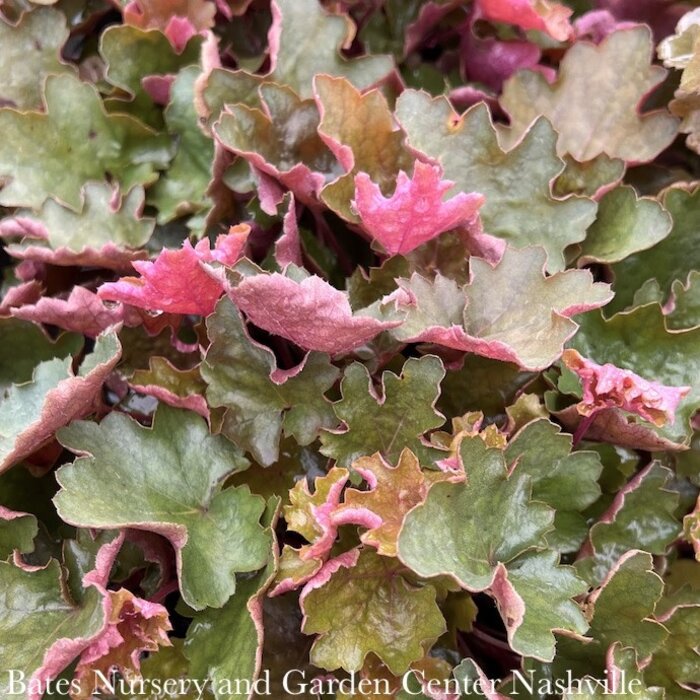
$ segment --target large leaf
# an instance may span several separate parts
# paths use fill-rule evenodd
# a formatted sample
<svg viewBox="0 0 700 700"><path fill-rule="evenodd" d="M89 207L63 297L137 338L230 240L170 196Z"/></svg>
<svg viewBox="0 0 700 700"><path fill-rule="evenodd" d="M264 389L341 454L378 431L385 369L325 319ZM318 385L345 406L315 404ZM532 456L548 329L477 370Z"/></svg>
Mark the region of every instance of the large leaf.
<svg viewBox="0 0 700 700"><path fill-rule="evenodd" d="M85 417L98 406L103 384L121 356L121 346L114 332L99 337L93 353L87 356L76 375L71 370L72 358L48 360L40 363L35 370L31 381L12 386L0 402L0 471L7 469L47 443L58 429L75 419Z"/></svg>
<svg viewBox="0 0 700 700"><path fill-rule="evenodd" d="M0 234L8 237L18 235L26 236L19 244L9 245L8 250L13 256L43 261L60 265L96 265L121 270L130 268L130 263L133 259L146 257L145 251L136 250L148 243L154 228L155 220L141 217L145 198L143 187L137 186L122 197L108 183L87 183L82 190L83 204L77 212L51 198L47 199L36 214L27 210L18 212L13 218L6 219L0 223Z"/></svg>
<svg viewBox="0 0 700 700"><path fill-rule="evenodd" d="M544 535L552 526L554 511L544 503L531 501L531 476L515 469L509 474L502 451L485 445L480 437L465 437L461 443L460 456L467 473L467 481L461 484L437 483L430 490L424 503L418 505L407 515L398 540L399 558L422 578L447 574L468 590L479 591L487 589L493 583L498 564L510 562L523 553L542 544Z"/></svg>
<svg viewBox="0 0 700 700"><path fill-rule="evenodd" d="M77 211L81 204L81 187L90 179L102 180L107 176L119 182L124 189L153 181L156 177L156 168L165 168L170 158L170 145L168 139L157 135L138 121L128 116L106 114L96 89L71 75L48 76L46 83L46 97L47 113L19 113L9 109L0 109L0 130L5 134L0 150L0 176L8 180L0 193L0 203L4 206L21 206L38 207L50 195Z"/></svg>
<svg viewBox="0 0 700 700"><path fill-rule="evenodd" d="M500 237L520 247L535 244L543 246L548 254L547 266L551 272L564 269L564 249L569 245L583 240L586 230L595 218L596 204L587 198L575 197L560 200L552 195L551 182L565 167L555 151L556 133L545 119L541 119L531 126L521 141L508 151L501 148L487 105L477 104L460 117L444 96L432 99L427 93L407 90L398 98L396 114L413 148L442 164L445 177L456 183L458 191L481 193L487 198L481 210L484 228L489 234Z"/></svg>
<svg viewBox="0 0 700 700"><path fill-rule="evenodd" d="M589 272L571 270L546 277L544 271L545 255L541 247L518 250L508 248L499 263L493 267L483 260L474 257L470 262L470 282L461 289L453 280L438 275L432 283L417 274L406 280L399 280L399 290L383 300L388 313L402 312L403 323L391 332L398 339L405 342L429 342L519 365L522 369L541 370L561 357L566 341L576 333L577 325L570 316L604 305L612 296L607 285L593 282ZM509 292L514 288L520 290L517 296Z"/></svg>
<svg viewBox="0 0 700 700"><path fill-rule="evenodd" d="M651 65L653 46L649 27L640 26L612 32L598 45L578 41L568 50L561 63L557 79L551 86L541 74L531 71L521 71L505 83L500 102L510 117L511 125L507 138L510 143L517 141L539 114L549 118L558 134L557 149L560 155L569 154L579 161L588 161L601 154L634 162L645 162L651 160L672 142L678 130L678 121L664 110L641 114L640 106L645 96L663 81L666 73L661 67Z"/></svg>
<svg viewBox="0 0 700 700"><path fill-rule="evenodd" d="M413 358L406 360L400 377L388 370L382 374L380 391L375 391L366 368L355 362L346 369L341 385L342 398L333 405L336 415L345 427L333 431L327 430L321 434L322 454L334 458L339 464L350 466L355 459L378 452L391 462L396 461L404 447L411 449L425 465L432 463L431 452L421 439L426 432L441 426L445 418L433 408L439 396L439 385L444 375L443 363L435 356L426 356L419 359Z"/></svg>
<svg viewBox="0 0 700 700"><path fill-rule="evenodd" d="M301 595L301 605L304 612L303 631L307 634L319 634L310 652L310 659L315 665L331 670L342 668L350 672L359 671L368 653L376 654L394 674L399 675L407 671L411 663L424 656L424 644L430 644L445 631L445 622L435 600L436 589L428 584L418 587L410 583L402 576L400 563L392 558L383 558L369 549L347 559L324 575L324 570L307 584Z"/></svg>
<svg viewBox="0 0 700 700"><path fill-rule="evenodd" d="M259 522L265 502L244 487L221 489L221 482L226 476L247 466L247 462L236 448L223 437L211 437L201 416L162 405L157 411L152 429L145 428L124 415L112 412L101 423L77 422L60 432L60 441L82 457L60 469L57 478L62 487L54 501L63 519L76 525L97 528L131 527L158 533L169 539L176 551L178 574L183 598L192 608L221 607L236 590L235 573L258 570L267 562L270 542Z"/></svg>
<svg viewBox="0 0 700 700"><path fill-rule="evenodd" d="M323 394L336 382L338 372L323 354L311 353L292 373L278 369L274 355L269 349L253 341L248 335L239 313L228 298L218 304L216 311L206 322L211 343L201 368L202 376L208 384L207 399L212 406L226 408L221 431L242 448L249 451L260 464L267 466L277 461L282 433L293 435L299 444L306 445L314 440L322 427L331 427L336 423L331 406Z"/></svg>

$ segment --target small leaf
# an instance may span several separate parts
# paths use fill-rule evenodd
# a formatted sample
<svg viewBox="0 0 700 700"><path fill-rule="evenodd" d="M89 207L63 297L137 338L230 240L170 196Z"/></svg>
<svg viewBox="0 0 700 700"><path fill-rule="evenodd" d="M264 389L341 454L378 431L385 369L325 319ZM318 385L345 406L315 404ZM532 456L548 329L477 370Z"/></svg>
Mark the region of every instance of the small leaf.
<svg viewBox="0 0 700 700"><path fill-rule="evenodd" d="M653 462L642 470L618 491L610 507L590 529L589 540L582 550L577 563L577 570L591 583L598 584L623 554L632 549L640 549L655 555L663 555L668 547L680 534L680 524L675 514L679 499L677 492L668 488L672 473L657 462Z"/></svg>
<svg viewBox="0 0 700 700"><path fill-rule="evenodd" d="M394 189L397 175L401 171L410 172L415 159L403 145L403 135L396 125L386 99L379 90L371 90L363 94L345 79L319 75L314 82L314 92L321 118L318 133L339 161L346 174L326 185L321 194L322 201L333 211L348 221L359 222L358 216L351 209L351 202L355 194L355 176L361 172L366 173L385 195Z"/></svg>
<svg viewBox="0 0 700 700"><path fill-rule="evenodd" d="M394 559L382 557L370 550L366 550L324 576L324 569L304 587L300 600L304 616L302 631L307 634L319 634L312 647L310 657L312 664L331 670L342 668L349 672L359 671L368 653L375 653L395 676L406 672L412 662L422 658L425 652L424 645L432 642L445 631L445 622L435 601L436 591L429 583L419 587L408 582L401 574L401 565Z"/></svg>
<svg viewBox="0 0 700 700"><path fill-rule="evenodd" d="M223 273L212 268L209 263L216 262L226 265L233 265L240 257L250 229L246 224L231 228L229 233L218 236L213 251L208 238L204 238L193 247L187 238L180 250L163 249L154 261L135 261L132 266L141 274L141 278L125 277L116 282L103 284L97 292L102 299L121 302L141 308L178 314L197 314L205 316L213 312L217 301L224 291Z"/></svg>
<svg viewBox="0 0 700 700"><path fill-rule="evenodd" d="M307 276L300 281L279 273L253 275L244 279L229 292L232 299L253 323L269 332L292 341L304 349L328 353L332 355L348 352L367 342L384 330L396 326L396 321L380 321L372 317L353 313L346 293L337 290L317 275Z"/></svg>
<svg viewBox="0 0 700 700"><path fill-rule="evenodd" d="M144 204L144 189L136 186L123 197L107 183L87 183L82 191L83 203L80 211L76 212L52 199L46 199L38 213L20 211L14 217L5 219L0 224L0 235L6 237L23 236L21 243L7 246L9 254L19 258L42 261L53 265L74 266L97 266L120 270L129 269L132 260L146 257L147 253L138 249L147 243L154 229L155 222L151 219L141 217Z"/></svg>
<svg viewBox="0 0 700 700"><path fill-rule="evenodd" d="M484 199L482 195L460 193L443 203L443 195L455 184L441 179L440 168L416 162L412 180L401 170L398 175L395 192L388 198L384 197L380 189L366 173L360 172L355 177L356 190L354 204L363 226L374 240L378 241L390 255L404 255L444 232L471 221L475 216Z"/></svg>
<svg viewBox="0 0 700 700"><path fill-rule="evenodd" d="M565 41L569 38L573 31L569 20L572 10L564 5L553 0L542 2L535 0L477 0L478 9L485 19L513 24L526 30L537 30L545 32L558 41Z"/></svg>
<svg viewBox="0 0 700 700"><path fill-rule="evenodd" d="M634 188L622 185L604 195L600 202L597 219L589 229L585 241L582 245L582 255L578 262L580 266L593 262L616 263L631 255L650 248L668 236L672 228L673 220L667 211L655 200L648 198L638 198Z"/></svg>
<svg viewBox="0 0 700 700"><path fill-rule="evenodd" d="M344 77L360 89L371 87L389 74L393 67L393 60L388 56L363 56L347 60L341 57L339 49L349 47L355 34L355 26L347 15L334 16L327 13L316 0L274 0L272 4L273 22L269 35L271 70L269 77L272 81L288 86L303 98L312 97L312 79L318 74ZM313 37L314 50L300 50L300 46Z"/></svg>
<svg viewBox="0 0 700 700"><path fill-rule="evenodd" d="M71 370L72 358L47 360L38 365L30 382L12 386L0 402L0 473L25 458L51 440L56 430L76 419L84 417L93 411L99 401L103 384L121 357L121 346L115 333L99 336L93 353L87 356L76 375Z"/></svg>
<svg viewBox="0 0 700 700"><path fill-rule="evenodd" d="M324 393L333 386L339 374L323 354L311 353L291 372L278 369L274 354L267 348L251 340L246 331L240 315L228 298L219 303L215 312L206 322L211 343L201 368L201 375L208 384L207 398L211 406L226 408L222 429L223 433L242 448L251 452L257 462L265 466L277 461L282 433L293 435L299 444L308 445L316 438L322 427L331 427L336 423L330 403L326 400Z"/></svg>
<svg viewBox="0 0 700 700"><path fill-rule="evenodd" d="M355 362L346 369L341 385L342 398L333 405L336 415L346 428L333 431L327 430L321 434L321 453L336 460L337 464L350 466L357 458L379 452L390 461L396 461L403 449L407 447L425 464L432 463L430 449L420 440L423 434L442 425L444 417L433 408L439 396L439 385L444 375L443 363L436 356L425 356L419 359L410 358L405 361L401 377L386 370L382 375L380 392L375 392L367 368Z"/></svg>

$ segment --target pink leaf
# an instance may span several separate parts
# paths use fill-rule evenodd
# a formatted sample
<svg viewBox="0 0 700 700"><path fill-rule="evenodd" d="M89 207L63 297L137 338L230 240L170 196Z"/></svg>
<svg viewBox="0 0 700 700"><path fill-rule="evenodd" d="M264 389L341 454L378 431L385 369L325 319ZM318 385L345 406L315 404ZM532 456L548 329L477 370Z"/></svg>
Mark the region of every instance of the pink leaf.
<svg viewBox="0 0 700 700"><path fill-rule="evenodd" d="M621 369L610 363L600 365L583 357L575 350L570 349L565 351L562 357L564 364L582 379L583 398L576 408L581 415L589 416L603 408L618 408L636 414L660 427L668 423L673 424L675 420L675 413L680 402L689 392L692 387L673 387L647 380L628 370Z"/></svg>
<svg viewBox="0 0 700 700"><path fill-rule="evenodd" d="M302 257L298 226L296 215L294 195L291 193L288 211L283 218L283 235L279 237L275 245L275 256L278 264L283 267L289 264L302 265Z"/></svg>
<svg viewBox="0 0 700 700"><path fill-rule="evenodd" d="M525 30L537 30L545 32L559 41L565 41L571 36L572 30L569 18L573 11L561 4L552 0L477 0L477 6L483 17L491 21L502 22L515 25Z"/></svg>
<svg viewBox="0 0 700 700"><path fill-rule="evenodd" d="M106 591L112 606L107 625L100 636L91 643L82 653L76 669L75 679L80 685L80 690L72 695L73 700L86 700L92 697L95 691L103 687L100 675L107 678L115 669L128 680L138 677L140 669L140 655L145 652L156 652L161 645L171 646L167 633L171 628L167 609L161 605L144 600L135 596L129 591L123 588L117 591Z"/></svg>
<svg viewBox="0 0 700 700"><path fill-rule="evenodd" d="M215 306L224 289L223 274L207 264L215 261L224 265L232 265L241 256L250 228L244 224L231 228L229 234L219 236L212 251L208 239L202 239L194 248L187 239L180 250L164 249L154 261L138 261L133 263L133 267L142 274L142 278L126 277L115 283L106 283L97 292L102 299L127 303L142 308L179 314L197 314L205 316L213 312Z"/></svg>
<svg viewBox="0 0 700 700"><path fill-rule="evenodd" d="M399 325L399 321L383 322L368 316L354 316L346 294L334 288L319 277L311 276L299 282L278 273L268 275L262 274L247 278L229 292L232 299L254 324L269 332L292 341L304 349L336 354L348 352L369 341L382 331Z"/></svg>
<svg viewBox="0 0 700 700"><path fill-rule="evenodd" d="M419 246L443 233L471 220L485 200L482 195L474 193L460 193L446 202L442 197L455 183L441 179L442 171L439 167L416 161L414 168L413 179L409 179L403 171L399 172L395 192L389 197L384 197L380 189L365 172L355 175L355 207L364 227L373 238L382 244L390 255L407 254Z"/></svg>
<svg viewBox="0 0 700 700"><path fill-rule="evenodd" d="M124 310L122 305L107 307L96 294L80 286L75 286L67 299L50 298L46 297L39 299L36 303L22 306L13 310L12 315L22 319L57 326L62 329L79 333L95 338L110 326L118 324L124 320Z"/></svg>
<svg viewBox="0 0 700 700"><path fill-rule="evenodd" d="M42 290L43 289L41 283L35 280L30 280L9 288L0 302L0 316L5 316L10 314L13 308L19 307L23 305L36 303L41 298Z"/></svg>

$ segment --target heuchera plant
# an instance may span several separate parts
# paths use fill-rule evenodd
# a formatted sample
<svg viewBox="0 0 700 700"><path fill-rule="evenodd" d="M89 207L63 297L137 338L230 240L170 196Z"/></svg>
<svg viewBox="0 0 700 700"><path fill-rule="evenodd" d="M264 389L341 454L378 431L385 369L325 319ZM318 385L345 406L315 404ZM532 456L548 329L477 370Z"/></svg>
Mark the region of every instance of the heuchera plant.
<svg viewBox="0 0 700 700"><path fill-rule="evenodd" d="M0 3L0 231L3 273L0 301L0 699L308 698L430 700L635 696L656 700L688 700L700 694L700 91L700 9L676 0L8 0Z"/></svg>

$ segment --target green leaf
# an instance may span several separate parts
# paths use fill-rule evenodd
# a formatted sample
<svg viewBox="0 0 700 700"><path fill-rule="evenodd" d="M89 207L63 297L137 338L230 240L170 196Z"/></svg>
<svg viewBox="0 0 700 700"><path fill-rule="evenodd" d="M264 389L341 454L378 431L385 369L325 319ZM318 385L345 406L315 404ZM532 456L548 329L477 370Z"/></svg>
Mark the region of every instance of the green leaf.
<svg viewBox="0 0 700 700"><path fill-rule="evenodd" d="M318 74L344 77L360 89L368 88L387 76L394 66L392 57L375 55L349 59L342 58L339 51L340 47L348 47L355 33L354 23L346 16L333 16L326 12L316 0L274 0L273 9L275 44L271 43L273 67L269 77L274 82L291 87L302 98L312 97L312 79Z"/></svg>
<svg viewBox="0 0 700 700"><path fill-rule="evenodd" d="M156 75L160 76L176 74L184 67L199 63L202 41L197 35L190 41L181 53L177 53L166 36L161 31L150 29L146 30L127 25L114 25L106 28L100 37L99 50L106 64L106 79L113 85L134 96L132 101L114 98L105 101L110 111L127 112L145 120L148 124L157 128L163 125L162 111L153 103L152 99L144 89L142 83L142 77Z"/></svg>
<svg viewBox="0 0 700 700"><path fill-rule="evenodd" d="M576 576L572 567L558 565L558 553L547 551L523 556L507 566L499 565L491 590L496 599L500 613L505 623L511 648L518 653L544 661L552 661L555 654L555 639L553 631L566 632L571 635L582 635L588 628L588 624L578 604L570 599L586 592L587 584Z"/></svg>
<svg viewBox="0 0 700 700"><path fill-rule="evenodd" d="M301 604L305 614L302 631L307 634L319 634L311 649L310 660L314 665L331 670L342 668L349 672L359 672L367 655L373 652L396 676L406 672L411 664L425 655L425 645L434 642L445 630L445 621L435 600L436 589L427 583L419 587L408 582L401 574L402 565L395 559L382 557L370 550L363 550L355 564L341 566L332 574L327 582L313 580L302 593Z"/></svg>
<svg viewBox="0 0 700 700"><path fill-rule="evenodd" d="M280 502L279 498L272 498L268 503L263 519L271 546L267 566L252 577L238 579L236 592L220 610L210 609L195 616L188 630L185 645L185 654L190 662L190 673L196 678L209 679L213 685L215 697L219 700L234 698L247 698L246 683L253 684L261 669L261 655L264 636L263 619L263 599L267 588L274 578L277 561L277 544L274 533ZM232 682L231 692L226 692L226 681ZM236 689L235 680L240 682L240 693Z"/></svg>
<svg viewBox="0 0 700 700"><path fill-rule="evenodd" d="M678 121L663 109L640 115L640 105L647 94L663 81L667 71L651 64L653 42L649 26L639 26L612 32L597 45L586 41L576 42L566 53L560 64L557 80L551 85L539 72L525 70L518 72L505 83L500 101L510 118L511 126L507 133L508 143L516 143L539 114L550 119L559 136L557 146L559 155L570 154L579 161L588 161L603 153L611 157L636 162L650 161L672 142L678 132Z"/></svg>
<svg viewBox="0 0 700 700"><path fill-rule="evenodd" d="M61 60L61 51L69 35L64 15L51 8L41 8L23 14L16 26L0 21L0 44L3 48L2 55L2 68L0 72L0 104L19 110L40 110L43 105L42 85L46 75L71 72L73 68Z"/></svg>
<svg viewBox="0 0 700 700"><path fill-rule="evenodd" d="M0 318L0 391L4 393L13 383L18 384L31 380L34 368L41 362L56 358L62 358L79 353L84 339L75 334L63 333L53 341L36 323L13 318Z"/></svg>
<svg viewBox="0 0 700 700"><path fill-rule="evenodd" d="M625 698L638 698L642 700L664 700L667 695L663 687L653 687L651 682L645 681L645 674L639 669L637 656L633 648L622 648L617 642L609 650L607 660L605 681L601 684L601 680L590 676L585 677L579 682L574 681L563 695L564 700L601 700L608 697Z"/></svg>
<svg viewBox="0 0 700 700"><path fill-rule="evenodd" d="M439 384L445 374L441 360L434 356L425 356L419 359L410 358L405 361L401 377L389 371L383 372L380 391L374 390L370 376L365 366L356 362L346 369L341 385L342 398L332 406L337 418L344 423L345 429L321 432L321 453L336 460L338 464L349 467L356 458L379 452L391 463L395 463L403 449L407 447L418 457L420 462L427 465L433 462L431 451L420 439L423 434L442 425L445 418L433 408L440 394Z"/></svg>
<svg viewBox="0 0 700 700"><path fill-rule="evenodd" d="M158 533L169 539L176 551L180 587L185 602L193 608L221 607L236 590L235 573L255 571L265 565L269 550L269 538L258 523L264 507L264 499L252 495L246 487L222 489L221 482L226 476L247 466L247 462L236 448L223 437L211 436L203 419L196 414L161 405L156 412L152 429L145 428L123 414L111 413L101 423L77 422L60 432L59 438L64 446L84 456L58 470L57 478L62 488L54 499L58 512L65 521L78 526L106 529L132 527Z"/></svg>
<svg viewBox="0 0 700 700"><path fill-rule="evenodd" d="M587 643L563 637L558 642L559 653L554 663L555 676L563 676L567 669L573 669L575 673L598 673L605 666L605 655L611 644L618 642L623 646L633 646L643 659L647 657L662 644L668 635L664 627L652 617L663 590L663 582L653 569L652 556L645 552L630 550L618 561L603 582L589 597L585 605L590 622L587 636L592 639Z"/></svg>
<svg viewBox="0 0 700 700"><path fill-rule="evenodd" d="M46 568L35 571L27 571L5 562L0 562L0 667L24 673L27 681L36 672L47 665L47 655L60 658L60 649L68 647L77 649L77 653L88 645L101 631L105 622L101 595L96 588L91 587L81 606L77 607L66 599L62 587L60 565L53 559ZM0 676L0 693L4 697L18 697L11 692L10 674L3 672ZM54 668L53 677L58 673Z"/></svg>
<svg viewBox="0 0 700 700"><path fill-rule="evenodd" d="M102 385L121 356L121 348L115 332L98 337L93 353L87 356L76 375L71 371L72 358L48 360L40 363L35 370L31 381L11 387L0 402L0 472L28 456L51 440L57 429L92 412L100 395Z"/></svg>
<svg viewBox="0 0 700 700"><path fill-rule="evenodd" d="M547 536L548 543L563 552L574 552L578 550L587 531L586 520L580 513L597 500L601 492L597 482L603 468L597 453L589 451L572 452L572 437L560 431L559 427L545 419L540 419L529 423L520 430L510 442L505 453L508 464L516 464L518 472L530 474L532 481L532 498L556 508L555 530Z"/></svg>
<svg viewBox="0 0 700 700"><path fill-rule="evenodd" d="M403 144L404 136L396 127L391 111L383 94L377 90L370 90L364 94L345 79L319 75L314 82L316 99L321 116L319 134L336 156L347 173L329 184L323 190L321 196L324 203L344 219L356 223L360 220L349 205L355 194L354 176L359 172L366 172L386 195L394 191L398 171L411 172L414 157Z"/></svg>
<svg viewBox="0 0 700 700"><path fill-rule="evenodd" d="M668 236L672 228L673 220L658 202L650 198L639 198L633 188L628 186L620 186L604 195L599 204L598 216L588 232L585 241L582 245L582 254L578 265L594 262L614 263L618 262L631 255L650 248Z"/></svg>
<svg viewBox="0 0 700 700"><path fill-rule="evenodd" d="M576 331L577 325L570 317L584 310L602 306L613 296L606 284L594 283L590 271L570 270L545 277L545 254L542 248L535 247L519 250L508 247L496 267L479 258L470 259L470 282L461 288L455 282L438 274L431 283L416 273L408 280L398 280L400 291L385 299L379 309L392 318L399 312L403 322L390 333L402 342L434 342L448 347L514 363L527 370L542 370L561 357L566 342ZM520 291L518 295L511 294L514 287Z"/></svg>
<svg viewBox="0 0 700 700"><path fill-rule="evenodd" d="M502 450L487 447L479 436L463 438L460 448L460 456L467 473L467 482L458 484L438 483L431 488L425 501L408 513L399 536L398 549L400 559L421 577L448 575L469 591L483 591L491 585L499 563L508 563L524 552L542 544L545 533L551 528L555 511L543 503L531 500L531 476L515 468L509 475Z"/></svg>
<svg viewBox="0 0 700 700"><path fill-rule="evenodd" d="M330 427L336 423L331 406L323 394L336 382L338 372L324 353L309 353L297 372L290 376L277 368L274 354L267 348L251 340L246 331L239 312L227 297L219 302L214 314L206 320L211 344L201 368L202 376L208 384L207 398L211 406L226 407L222 432L242 448L249 451L260 464L267 466L278 460L281 432L295 437L299 444L308 445L316 438L322 427Z"/></svg>
<svg viewBox="0 0 700 700"><path fill-rule="evenodd" d="M700 268L700 252L694 243L696 233L700 226L700 187L694 190L683 186L676 186L666 190L661 197L661 202L673 218L673 227L670 234L650 249L636 254L614 265L615 282L614 286L615 296L608 308L609 313L615 313L631 305L635 294L647 280L656 279L661 290L665 301L674 280L686 281L689 271Z"/></svg>
<svg viewBox="0 0 700 700"><path fill-rule="evenodd" d="M158 222L162 224L185 214L196 213L207 208L212 203L206 193L212 177L212 165L214 158L214 144L211 138L205 135L200 128L197 114L194 105L194 92L195 82L201 72L198 66L191 66L182 70L177 76L171 87L171 99L164 113L167 131L177 139L177 150L171 165L149 192L149 202L158 209Z"/></svg>
<svg viewBox="0 0 700 700"><path fill-rule="evenodd" d="M588 555L577 561L577 571L593 585L598 585L622 555L630 549L639 549L658 555L665 554L667 547L681 534L681 524L675 514L679 501L678 492L666 489L673 474L657 462L653 462L636 476L618 492L610 508L591 529L587 546L582 554Z"/></svg>
<svg viewBox="0 0 700 700"><path fill-rule="evenodd" d="M674 281L671 288L671 294L674 301L673 310L666 316L668 327L673 330L681 330L694 328L700 325L700 271L694 270L689 274L685 284L679 280Z"/></svg>
<svg viewBox="0 0 700 700"><path fill-rule="evenodd" d="M155 687L156 682L163 685L170 679L191 683L190 690L183 694L179 693L175 696L178 700L210 700L214 696L208 684L202 695L195 687L190 665L183 652L184 640L171 637L172 647L160 647L157 653L150 653L141 663L141 675L144 680L144 687ZM138 693L139 683L134 684L135 693L126 692L117 694L116 699L121 700L139 700L144 697L142 693ZM165 694L153 700L171 700ZM195 678L200 684L204 684L205 678Z"/></svg>
<svg viewBox="0 0 700 700"><path fill-rule="evenodd" d="M18 212L17 217L30 220L45 229L47 236L45 244L53 250L66 249L73 253L83 253L87 248L98 249L111 245L121 248L135 249L144 246L152 235L155 224L153 219L141 217L145 198L143 186L136 186L115 202L115 191L107 182L91 183L84 185L81 193L82 205L77 211L63 205L51 198L47 199L36 214L28 210ZM21 250L28 246L44 245L43 241L32 240L8 247L10 251Z"/></svg>
<svg viewBox="0 0 700 700"><path fill-rule="evenodd" d="M700 329L693 329L682 332L668 332L659 304L649 304L624 313L620 313L607 320L598 312L589 313L576 318L582 326L571 344L584 356L600 364L611 363L621 368L630 370L645 378L670 386L691 386L691 391L679 404L674 423L660 428L641 420L634 423L632 427L640 427L677 444L687 445L691 439L690 419L700 405L700 377L698 365L700 361Z"/></svg>
<svg viewBox="0 0 700 700"><path fill-rule="evenodd" d="M16 551L23 553L31 552L34 548L34 539L38 533L38 526L37 519L32 515L25 513L19 513L0 506L0 560L6 560Z"/></svg>
<svg viewBox="0 0 700 700"><path fill-rule="evenodd" d="M0 204L4 206L24 206L38 208L49 195L78 211L81 204L81 187L89 180L102 180L107 176L119 182L125 191L136 185L150 183L156 178L156 168L164 168L170 160L170 144L166 137L155 135L150 129L131 117L123 115L107 115L96 89L71 75L52 76L46 80L46 95L47 113L21 113L8 109L0 109L0 129L4 136L0 149L0 176L9 180L0 193Z"/></svg>
<svg viewBox="0 0 700 700"><path fill-rule="evenodd" d="M397 101L396 116L407 135L411 146L439 162L444 170L444 177L455 182L459 191L482 193L487 199L480 211L485 231L506 240L519 248L529 245L542 245L547 252L547 267L551 273L565 268L564 250L568 245L582 241L586 230L595 219L596 205L592 200L575 196L564 199L554 198L550 184L565 166L555 152L556 133L546 119L539 119L510 151L505 151L499 143L488 107L483 103L476 105L459 117L445 96L432 99L425 93L406 89Z"/></svg>
<svg viewBox="0 0 700 700"><path fill-rule="evenodd" d="M700 682L700 654L697 641L700 634L700 607L696 604L683 604L677 606L658 618L668 632L668 636L661 647L656 650L646 671L647 678L650 683L665 687L667 700L690 700L698 695L695 689Z"/></svg>

